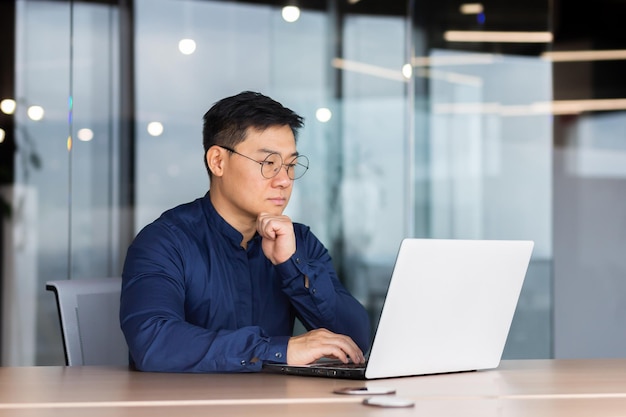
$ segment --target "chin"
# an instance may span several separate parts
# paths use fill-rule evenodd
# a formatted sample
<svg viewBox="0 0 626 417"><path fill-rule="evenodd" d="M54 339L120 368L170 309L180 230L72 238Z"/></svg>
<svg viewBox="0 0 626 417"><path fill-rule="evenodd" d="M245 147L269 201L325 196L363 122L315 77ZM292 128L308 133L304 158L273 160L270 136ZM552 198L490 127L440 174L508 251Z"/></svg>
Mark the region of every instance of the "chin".
<svg viewBox="0 0 626 417"><path fill-rule="evenodd" d="M275 215L282 215L286 207L287 206L270 206L265 210L264 211L266 212Z"/></svg>
<svg viewBox="0 0 626 417"><path fill-rule="evenodd" d="M281 207L279 208L275 208L269 212L276 215L282 215L284 211L285 207Z"/></svg>

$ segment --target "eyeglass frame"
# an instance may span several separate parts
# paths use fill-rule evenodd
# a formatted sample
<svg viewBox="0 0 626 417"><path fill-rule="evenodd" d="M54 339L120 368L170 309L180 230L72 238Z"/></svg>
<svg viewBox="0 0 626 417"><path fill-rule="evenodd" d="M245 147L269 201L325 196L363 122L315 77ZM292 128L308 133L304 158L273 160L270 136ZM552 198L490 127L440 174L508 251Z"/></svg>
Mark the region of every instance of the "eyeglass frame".
<svg viewBox="0 0 626 417"><path fill-rule="evenodd" d="M222 145L217 145L217 144L213 146L217 146L229 152L236 154L252 161L259 164L261 169L261 175L266 179L271 179L275 177L280 173L280 169L276 170L274 174L270 178L263 174L263 170L265 163L269 162L268 159L274 155L277 155L280 159L281 163L281 167L284 167L290 180L294 181L302 177L308 171L309 165L308 166L309 160L307 156L299 154L295 155L292 160L306 160L306 165L298 163L298 164L306 168L300 176L292 178L290 173L290 169L294 169L291 171L295 174L295 164L285 164L283 159L281 155L277 152L269 152L267 156L261 161L255 159L241 153L229 147Z"/></svg>

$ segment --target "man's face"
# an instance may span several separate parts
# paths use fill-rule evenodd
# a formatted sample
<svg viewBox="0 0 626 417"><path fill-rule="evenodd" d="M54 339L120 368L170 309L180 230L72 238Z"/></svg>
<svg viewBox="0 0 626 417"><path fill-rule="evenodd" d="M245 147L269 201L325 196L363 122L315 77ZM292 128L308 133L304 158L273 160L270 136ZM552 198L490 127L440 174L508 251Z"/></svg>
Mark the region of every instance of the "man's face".
<svg viewBox="0 0 626 417"><path fill-rule="evenodd" d="M240 155L233 153L227 157L226 169L222 178L223 184L223 193L235 215L256 219L259 213L264 212L274 214L282 214L291 196L293 181L289 177L285 168L281 167L277 175L272 178L265 178L262 174L260 164L253 161L263 161L272 152L277 153L282 157L284 165L288 163L297 155L294 134L289 126L274 126L261 131L249 127L245 140L237 145L235 149ZM254 160L250 160L242 154Z"/></svg>

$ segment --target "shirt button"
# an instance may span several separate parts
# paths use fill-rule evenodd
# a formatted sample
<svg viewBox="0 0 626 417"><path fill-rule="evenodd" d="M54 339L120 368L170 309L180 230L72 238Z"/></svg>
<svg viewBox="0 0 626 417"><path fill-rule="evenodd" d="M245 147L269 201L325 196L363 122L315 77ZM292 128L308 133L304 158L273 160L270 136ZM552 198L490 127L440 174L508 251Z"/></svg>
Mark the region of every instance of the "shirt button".
<svg viewBox="0 0 626 417"><path fill-rule="evenodd" d="M299 263L301 262L300 258L296 258L296 263L300 264Z"/></svg>
<svg viewBox="0 0 626 417"><path fill-rule="evenodd" d="M275 357L278 358L282 358L282 354L281 352L277 352L276 354L275 352Z"/></svg>
<svg viewBox="0 0 626 417"><path fill-rule="evenodd" d="M247 364L245 360L243 360L240 362L241 366L246 366L246 364Z"/></svg>
<svg viewBox="0 0 626 417"><path fill-rule="evenodd" d="M314 294L316 293L316 289L314 287L312 290L313 295Z"/></svg>

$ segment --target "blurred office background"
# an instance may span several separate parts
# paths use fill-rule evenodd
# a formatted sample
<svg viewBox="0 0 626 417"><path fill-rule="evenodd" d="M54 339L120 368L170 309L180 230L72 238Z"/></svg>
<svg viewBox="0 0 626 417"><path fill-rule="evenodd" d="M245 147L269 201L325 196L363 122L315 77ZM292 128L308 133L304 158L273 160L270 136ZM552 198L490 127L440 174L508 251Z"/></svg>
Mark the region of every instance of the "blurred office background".
<svg viewBox="0 0 626 417"><path fill-rule="evenodd" d="M534 239L535 249L505 351L505 358L626 357L626 32L622 29L626 11L625 1L491 0L468 4L458 0L307 0L229 1L205 0L0 1L0 187L2 200L0 324L1 364L6 365L48 365L64 363L54 296L45 291L45 280L119 276L127 245L136 233L166 209L201 196L208 190L201 140L201 116L217 99L246 90L257 90L273 97L307 118L297 146L312 161L310 170L296 185L288 213L294 220L309 224L331 252L341 279L377 319L401 238Z"/></svg>

